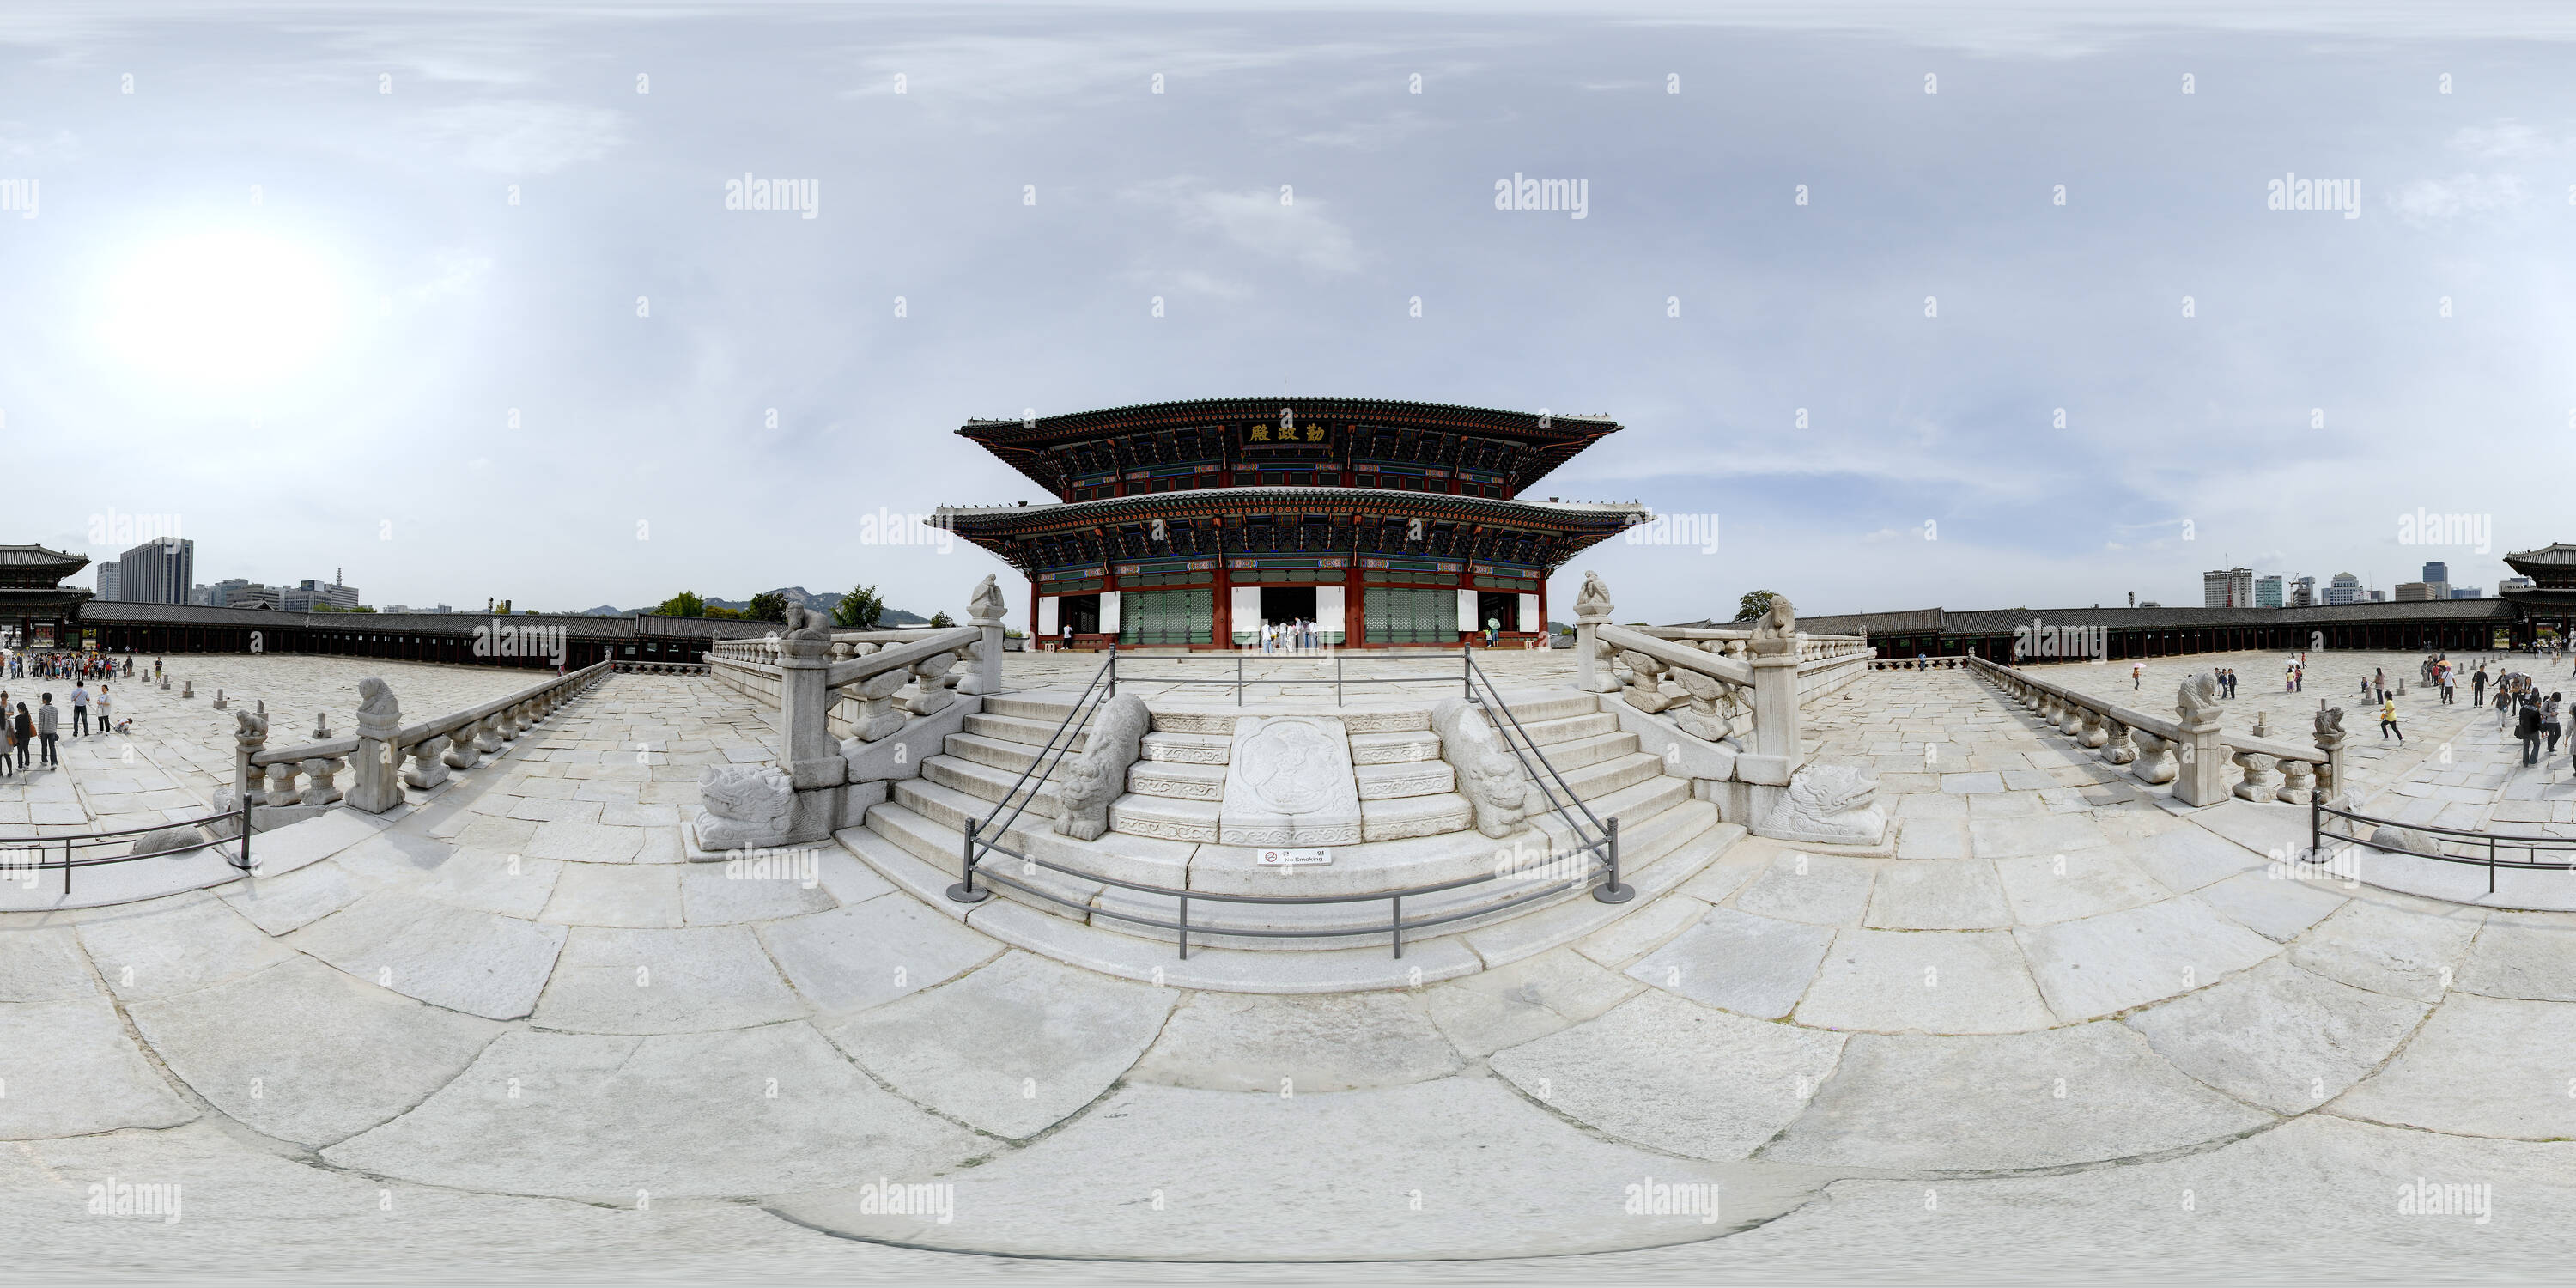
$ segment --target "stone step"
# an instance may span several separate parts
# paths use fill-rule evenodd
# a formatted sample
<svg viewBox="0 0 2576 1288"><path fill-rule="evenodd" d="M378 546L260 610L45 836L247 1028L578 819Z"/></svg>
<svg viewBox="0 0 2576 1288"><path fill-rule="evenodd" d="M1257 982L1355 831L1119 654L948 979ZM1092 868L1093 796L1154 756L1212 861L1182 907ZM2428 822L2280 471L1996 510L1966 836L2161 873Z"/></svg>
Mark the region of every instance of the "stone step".
<svg viewBox="0 0 2576 1288"><path fill-rule="evenodd" d="M1365 842L1392 841L1462 832L1473 826L1472 804L1461 794L1450 792L1362 801L1362 834Z"/></svg>
<svg viewBox="0 0 2576 1288"><path fill-rule="evenodd" d="M1074 695L1040 692L1017 692L986 696L982 710L991 713L1053 724L1060 723L1073 706Z"/></svg>
<svg viewBox="0 0 2576 1288"><path fill-rule="evenodd" d="M1186 842L1215 842L1219 835L1220 800L1201 800L1130 794L1121 795L1108 809L1111 830L1130 836Z"/></svg>
<svg viewBox="0 0 2576 1288"><path fill-rule="evenodd" d="M1639 889L1636 901L1602 905L1581 888L1553 893L1536 902L1510 903L1521 893L1506 882L1483 882L1454 897L1419 896L1407 902L1407 918L1468 914L1409 936L1402 959L1375 943L1378 931L1341 938L1253 937L1193 929L1190 962L1178 960L1174 932L1096 912L1102 906L1167 922L1180 920L1177 901L1022 867L988 857L984 870L1095 908L1090 914L993 881L998 896L973 905L953 904L944 893L956 879L960 834L901 803L872 809L866 828L843 830L839 842L916 899L1004 942L1125 977L1227 991L1268 992L1343 991L1429 981L1519 959L1587 935L1689 879L1745 834L1739 826L1717 823L1713 804L1688 799L1647 818L1623 810L1622 878ZM1375 900L1333 905L1220 905L1194 899L1192 919L1223 916L1233 926L1353 929L1382 924L1388 905ZM1171 851L1244 855L1245 869L1225 861L1225 872L1248 871L1248 851L1169 845L1161 872L1135 867L1120 875L1173 889L1185 884L1168 864ZM1470 834L1438 838L1433 847L1489 865L1498 842ZM1060 849L1037 857L1085 864L1117 861L1097 844L1052 837ZM1329 894L1307 878L1331 869L1302 869L1290 874L1269 870L1247 876L1250 893L1261 881L1296 880L1301 890ZM1221 874L1202 865L1200 889ZM1337 862L1368 846L1336 851ZM1240 920L1252 910L1267 921Z"/></svg>
<svg viewBox="0 0 2576 1288"><path fill-rule="evenodd" d="M1166 888L1185 887L1195 845L1105 832L1099 840L1084 842L1053 831L1053 818L1024 811L1004 832L999 844L1015 853L1110 878ZM900 783L893 799L879 808L898 807L923 820L937 833L915 838L928 848L916 850L926 859L955 872L961 860L963 830L967 817L982 818L991 808L972 797L924 778Z"/></svg>
<svg viewBox="0 0 2576 1288"><path fill-rule="evenodd" d="M1352 733L1347 737L1354 765L1386 764L1440 760L1440 746L1438 737L1426 729L1375 733Z"/></svg>
<svg viewBox="0 0 2576 1288"><path fill-rule="evenodd" d="M1548 762L1563 774L1578 768L1639 752L1638 736L1631 732L1614 731L1587 735L1551 745L1543 744L1539 747Z"/></svg>
<svg viewBox="0 0 2576 1288"><path fill-rule="evenodd" d="M1229 762L1232 739L1231 733L1158 732L1150 732L1144 737L1142 753L1145 758L1170 763L1223 765Z"/></svg>
<svg viewBox="0 0 2576 1288"><path fill-rule="evenodd" d="M962 732L947 735L944 749L948 755L1017 773L1027 769L1036 762L1043 748L974 733Z"/></svg>
<svg viewBox="0 0 2576 1288"><path fill-rule="evenodd" d="M1330 904L1254 904L1225 902L1204 896L1190 899L1186 917L1176 897L1110 887L1099 891L1089 924L1101 929L1177 945L1179 923L1188 923L1191 944L1258 952L1309 951L1342 935L1382 935L1394 909L1393 900L1369 899ZM1437 921L1408 932L1408 940L1469 933L1570 899L1588 901L1594 866L1590 856L1566 852L1551 864L1549 854L1526 834L1467 850L1452 875L1424 871L1380 888L1411 888L1503 873L1499 878L1405 898L1401 909L1408 922ZM1680 807L1638 822L1636 843L1622 835L1622 881L1667 889L1689 875L1667 876L1671 858L1717 823L1715 807L1705 802L1687 801ZM1262 869L1232 865L1213 872L1205 847L1193 867L1191 889L1242 893L1347 894L1366 890L1345 885L1330 868ZM1328 932L1333 935L1227 934L1227 930ZM1366 847L1336 848L1335 864L1366 854Z"/></svg>
<svg viewBox="0 0 2576 1288"><path fill-rule="evenodd" d="M1129 769L1128 789L1137 794L1187 800L1221 801L1229 767L1224 764L1200 764L1140 759ZM1445 761L1435 759L1418 762L1353 767L1358 793L1363 802L1446 793L1455 790L1455 773Z"/></svg>
<svg viewBox="0 0 2576 1288"><path fill-rule="evenodd" d="M1144 758L1132 764L1128 774L1128 790L1136 794L1185 800L1220 801L1229 766L1221 763L1215 764L1163 761Z"/></svg>
<svg viewBox="0 0 2576 1288"><path fill-rule="evenodd" d="M1057 732L1062 719L1062 714L1046 719L1034 719L980 711L964 718L963 731L997 740L1019 743L1033 748L1044 747ZM1073 735L1072 747L1080 751L1087 743L1088 728Z"/></svg>
<svg viewBox="0 0 2576 1288"><path fill-rule="evenodd" d="M1620 727L1615 715L1595 709L1584 713L1553 719L1535 721L1515 710L1520 730L1527 733L1534 742L1545 748L1599 734L1616 732Z"/></svg>
<svg viewBox="0 0 2576 1288"><path fill-rule="evenodd" d="M989 805L1001 803L1016 785L1017 799L1030 801L1029 810L1051 818L1057 809L1057 784L1053 781L1023 780L1021 771L1004 769L957 757L944 755L930 757L922 762L923 777L971 795ZM1033 783L1036 789L1033 799L1030 788Z"/></svg>
<svg viewBox="0 0 2576 1288"><path fill-rule="evenodd" d="M1572 766L1557 765L1557 774L1548 778L1543 786L1556 789L1559 781L1578 798L1589 803L1622 790L1662 776L1663 765L1658 757L1634 751L1622 755ZM1688 794L1689 780L1676 778L1669 781L1679 785L1683 794ZM1557 764L1551 754L1549 763Z"/></svg>

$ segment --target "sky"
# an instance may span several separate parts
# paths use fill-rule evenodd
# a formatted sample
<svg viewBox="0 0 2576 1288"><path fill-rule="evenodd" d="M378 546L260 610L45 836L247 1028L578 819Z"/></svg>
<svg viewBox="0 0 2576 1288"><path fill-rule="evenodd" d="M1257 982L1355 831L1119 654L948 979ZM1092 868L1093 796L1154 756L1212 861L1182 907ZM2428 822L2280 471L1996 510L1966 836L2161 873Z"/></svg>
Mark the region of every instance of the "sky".
<svg viewBox="0 0 2576 1288"><path fill-rule="evenodd" d="M1352 395L1614 416L1625 428L1530 488L1534 495L1638 502L1684 522L1593 546L1550 584L1559 618L1586 569L1602 574L1627 621L1726 617L1748 589L1781 591L1805 613L2199 602L2202 571L2229 566L2394 587L2431 560L2492 593L2506 552L2576 538L2576 63L2576 9L2501 5L1375 5L566 5L78 4L16 0L0 22L0 537L106 557L170 528L197 542L197 578L291 583L343 570L369 603L571 609L873 583L895 607L956 612L987 572L1025 605L1019 577L979 548L881 540L937 506L1047 498L954 431L965 421L1200 397ZM1582 181L1584 213L1496 209L1495 183L1519 176ZM727 209L727 182L796 180L806 211ZM2349 209L2270 209L2295 175Z"/></svg>

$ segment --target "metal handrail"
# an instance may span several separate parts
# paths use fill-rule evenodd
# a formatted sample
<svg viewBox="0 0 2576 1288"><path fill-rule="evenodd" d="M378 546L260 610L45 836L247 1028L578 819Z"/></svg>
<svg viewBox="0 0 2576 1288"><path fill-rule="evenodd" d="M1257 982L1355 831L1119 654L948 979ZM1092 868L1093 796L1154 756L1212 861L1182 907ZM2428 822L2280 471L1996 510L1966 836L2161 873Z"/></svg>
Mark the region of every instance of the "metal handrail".
<svg viewBox="0 0 2576 1288"><path fill-rule="evenodd" d="M1634 888L1619 881L1617 818L1602 822L1583 804L1509 709L1496 688L1464 648L1461 682L1470 701L1500 711L1512 734L1500 734L1577 840L1568 852L1595 856L1602 868L1555 880L1509 900L1407 921L1402 914L1402 900L1501 880L1501 871L1393 891L1313 895L1256 895L1173 888L1128 880L1043 859L990 838L1002 837L1036 793L1036 787L1004 818L1002 812L1035 773L1041 786L1055 766L1036 774L1052 753L1056 765L1070 750L1070 738L1098 709L1100 702L1084 705L1097 688L1104 703L1117 684L1115 646L1107 660L1078 697L1057 730L986 819L966 821L961 880L947 888L947 898L960 903L983 902L994 883L1083 913L1176 932L1179 957L1188 959L1188 932L1259 938L1325 938L1388 932L1394 957L1402 958L1405 931L1489 915L1573 890L1591 888L1599 902L1617 904L1634 898ZM1389 918L1385 924L1345 928L1234 928L1189 924L1188 907L1193 900L1228 904L1327 905L1389 901ZM1177 900L1177 921L1080 902L983 866L984 857L997 851L1029 869L1041 868L1084 881ZM1559 803L1531 763L1533 757L1572 805ZM1579 809L1592 826L1590 834L1571 812ZM981 870L988 888L974 884ZM1425 677L1396 677L1403 682L1418 682Z"/></svg>
<svg viewBox="0 0 2576 1288"><path fill-rule="evenodd" d="M2495 893L2495 870L2558 871L2576 870L2576 860L2554 863L2537 861L2536 855L2542 851L2576 853L2576 838L2536 835L2502 835L2427 823L2421 824L2372 816L2328 805L2321 799L2311 799L2311 845L2299 860L2312 866L2330 860L2323 842L2330 835L2342 843L2366 845L2385 853L2410 855L2445 862L2486 867L2488 874L2488 894ZM2324 819L2330 815L2355 823L2394 827L2426 834L2436 840L2437 851L2392 850L2357 834L2339 835L2324 833ZM2440 851L2437 844L2444 838L2487 847L2485 856L2455 855ZM2498 858L2498 848L2520 848L2533 857L2520 861Z"/></svg>
<svg viewBox="0 0 2576 1288"><path fill-rule="evenodd" d="M999 848L994 842L978 838L987 828L993 836L1003 835L1034 799L1071 749L1073 739L1115 692L1116 649L1112 645L1106 660L1079 694L1053 734L984 819L968 819L965 827L960 881L946 891L951 900L963 903L981 902L990 892L975 888L979 851ZM1012 803L1024 784L1029 788L1027 799Z"/></svg>
<svg viewBox="0 0 2576 1288"><path fill-rule="evenodd" d="M146 835L179 827L205 827L231 819L238 823L239 854L224 856L228 864L242 871L250 871L249 839L253 831L251 804L246 795L236 809L193 821L164 822L147 826L67 836L0 839L0 853L29 847L39 851L58 843L64 848L61 861L46 861L40 857L33 865L0 864L0 879L6 879L5 874L29 867L38 872L59 868L63 873L63 896L70 896L72 869L187 854L222 845L234 837L214 836L191 845L146 853L75 859L71 851L76 844L95 844L120 838Z"/></svg>

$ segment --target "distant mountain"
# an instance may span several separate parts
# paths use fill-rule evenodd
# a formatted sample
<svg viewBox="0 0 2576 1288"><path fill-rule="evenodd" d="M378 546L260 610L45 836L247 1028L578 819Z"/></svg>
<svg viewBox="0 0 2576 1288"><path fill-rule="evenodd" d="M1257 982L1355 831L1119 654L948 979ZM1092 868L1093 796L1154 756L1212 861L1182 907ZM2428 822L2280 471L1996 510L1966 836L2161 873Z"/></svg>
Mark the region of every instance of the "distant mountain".
<svg viewBox="0 0 2576 1288"><path fill-rule="evenodd" d="M840 593L814 593L801 586L777 588L773 593L781 594L791 603L800 603L810 610L828 617L840 602ZM881 613L880 626L889 627L926 624L929 618L904 610L888 607ZM622 609L604 604L584 611L583 615L630 616L638 613L651 614L657 605L648 605L640 608ZM741 611L749 607L750 600L735 601L707 595L702 601L709 606Z"/></svg>

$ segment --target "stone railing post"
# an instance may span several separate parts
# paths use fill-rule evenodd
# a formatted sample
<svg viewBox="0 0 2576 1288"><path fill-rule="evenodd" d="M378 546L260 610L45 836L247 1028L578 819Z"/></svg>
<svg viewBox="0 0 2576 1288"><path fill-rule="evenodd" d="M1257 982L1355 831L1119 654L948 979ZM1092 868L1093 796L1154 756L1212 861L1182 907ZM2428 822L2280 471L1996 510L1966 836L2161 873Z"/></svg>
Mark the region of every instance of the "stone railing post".
<svg viewBox="0 0 2576 1288"><path fill-rule="evenodd" d="M493 756L504 750L505 744L499 730L500 714L494 713L475 721L472 743L473 750L484 756Z"/></svg>
<svg viewBox="0 0 2576 1288"><path fill-rule="evenodd" d="M267 804L281 806L297 804L301 800L294 783L299 769L293 761L281 761L266 765L267 787L262 801Z"/></svg>
<svg viewBox="0 0 2576 1288"><path fill-rule="evenodd" d="M1739 761L1739 771L1751 782L1766 783L1772 773L1778 776L1774 785L1785 786L1802 762L1801 737L1802 729L1797 690L1799 661L1794 640L1783 639L1770 646L1776 651L1764 651L1765 641L1758 641L1749 662L1753 672L1754 752L1764 763L1748 766Z"/></svg>
<svg viewBox="0 0 2576 1288"><path fill-rule="evenodd" d="M2325 699L2321 698L2315 722L2314 744L2326 755L2326 762L2316 770L2317 781L2313 786L2318 798L2333 802L2342 793L2350 789L2345 751L2346 736L2341 724L2341 709L2328 707Z"/></svg>
<svg viewBox="0 0 2576 1288"><path fill-rule="evenodd" d="M400 728L399 702L380 678L371 677L360 683L361 699L357 715L358 748L353 762L354 776L345 798L352 807L370 813L384 813L403 802L402 785L397 773L402 750L392 743Z"/></svg>
<svg viewBox="0 0 2576 1288"><path fill-rule="evenodd" d="M786 774L793 791L785 841L799 843L827 839L839 824L840 789L848 782L849 763L828 728L829 709L836 699L828 684L831 645L829 623L808 613L806 626L786 632L777 642L781 687L782 739ZM947 654L936 659L945 664Z"/></svg>
<svg viewBox="0 0 2576 1288"><path fill-rule="evenodd" d="M2214 701L2195 719L2192 707L2178 703L2183 741L2179 748L2181 763L2174 785L2174 798L2183 804L2198 807L2220 804L2230 798L2225 775L2230 761ZM2209 676L2205 672L2184 683L2190 686Z"/></svg>
<svg viewBox="0 0 2576 1288"><path fill-rule="evenodd" d="M483 752L478 743L480 721L469 721L457 728L449 738L449 744L440 760L449 770L471 769L479 763Z"/></svg>
<svg viewBox="0 0 2576 1288"><path fill-rule="evenodd" d="M1582 692L1611 693L1619 687L1614 675L1604 666L1597 628L1610 621L1614 606L1597 574L1587 572L1576 602L1576 688Z"/></svg>
<svg viewBox="0 0 2576 1288"><path fill-rule="evenodd" d="M970 671L958 685L958 692L970 694L995 694L1002 691L1002 660L1004 652L1005 600L995 586L995 578L987 576L970 596L968 624L979 628Z"/></svg>
<svg viewBox="0 0 2576 1288"><path fill-rule="evenodd" d="M252 765L252 759L266 748L267 724L265 717L249 712L239 712L237 716L236 743L236 762L234 778L235 803L261 804L265 801L260 784L262 771Z"/></svg>
<svg viewBox="0 0 2576 1288"><path fill-rule="evenodd" d="M2109 736L2101 751L2102 758L2109 764L2130 764L2138 758L2138 748L2132 740L2129 726L2115 721L2108 722Z"/></svg>

